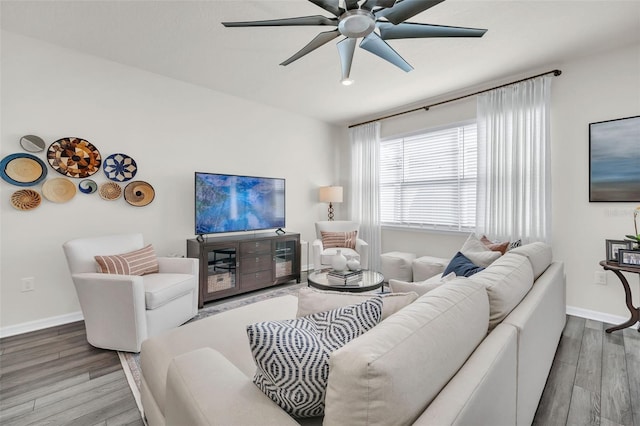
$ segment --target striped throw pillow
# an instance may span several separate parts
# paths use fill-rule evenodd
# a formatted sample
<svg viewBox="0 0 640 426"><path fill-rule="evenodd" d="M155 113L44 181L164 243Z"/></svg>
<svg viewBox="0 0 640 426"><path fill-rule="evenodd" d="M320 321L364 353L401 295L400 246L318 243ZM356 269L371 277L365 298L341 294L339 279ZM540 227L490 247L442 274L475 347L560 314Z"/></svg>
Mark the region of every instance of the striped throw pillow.
<svg viewBox="0 0 640 426"><path fill-rule="evenodd" d="M98 265L98 271L102 273L125 275L142 275L150 273L155 273L159 272L159 264L154 250L151 244L141 249L122 254L105 256L96 256L94 257Z"/></svg>
<svg viewBox="0 0 640 426"><path fill-rule="evenodd" d="M321 237L324 248L346 248L355 249L356 238L357 236L357 231L343 232L331 232L321 231Z"/></svg>

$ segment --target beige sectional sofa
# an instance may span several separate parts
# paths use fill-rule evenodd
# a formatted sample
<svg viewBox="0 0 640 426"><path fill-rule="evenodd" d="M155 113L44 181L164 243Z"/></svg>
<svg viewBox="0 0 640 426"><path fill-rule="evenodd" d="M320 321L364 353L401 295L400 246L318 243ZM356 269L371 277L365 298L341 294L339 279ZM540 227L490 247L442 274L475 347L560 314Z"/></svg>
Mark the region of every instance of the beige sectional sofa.
<svg viewBox="0 0 640 426"><path fill-rule="evenodd" d="M295 318L298 306L295 295L273 298L229 311L195 322L147 340L142 344L142 402L149 425L282 425L293 424L360 425L422 424L427 425L528 425L532 422L565 322L565 279L562 262L553 262L550 247L539 242L512 250L472 277L455 279L443 283L385 319L372 329L331 354L324 418L293 419L256 387L251 381L256 369L247 340L246 325L261 321Z"/></svg>

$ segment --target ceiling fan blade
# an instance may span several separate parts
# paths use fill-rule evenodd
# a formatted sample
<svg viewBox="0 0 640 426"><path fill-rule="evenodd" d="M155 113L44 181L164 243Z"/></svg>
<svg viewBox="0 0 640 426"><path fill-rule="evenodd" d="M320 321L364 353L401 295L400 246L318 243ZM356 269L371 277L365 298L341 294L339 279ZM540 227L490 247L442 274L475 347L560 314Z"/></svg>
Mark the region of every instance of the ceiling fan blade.
<svg viewBox="0 0 640 426"><path fill-rule="evenodd" d="M339 36L340 32L337 30L332 31L324 32L319 34L309 43L299 51L295 54L280 64L281 65L285 66L293 62L309 53L323 45Z"/></svg>
<svg viewBox="0 0 640 426"><path fill-rule="evenodd" d="M394 24L398 24L432 7L444 1L445 0L401 0L396 2L393 7L381 10L375 13L377 18L383 17Z"/></svg>
<svg viewBox="0 0 640 426"><path fill-rule="evenodd" d="M299 17L268 20L256 21L234 22L221 22L226 27L248 27L271 26L309 26L324 25L337 26L338 22L337 18L330 18L320 15L315 15L313 16Z"/></svg>
<svg viewBox="0 0 640 426"><path fill-rule="evenodd" d="M398 53L374 32L372 32L364 38L360 44L360 47L399 67L406 72L413 70L413 67L406 62Z"/></svg>
<svg viewBox="0 0 640 426"><path fill-rule="evenodd" d="M358 1L356 0L345 0L345 5L347 10L359 9Z"/></svg>
<svg viewBox="0 0 640 426"><path fill-rule="evenodd" d="M343 14L345 10L339 7L339 0L308 0L311 2L337 16L339 16Z"/></svg>
<svg viewBox="0 0 640 426"><path fill-rule="evenodd" d="M354 53L357 39L355 38L346 38L336 44L340 55L342 71L342 79L344 80L349 78Z"/></svg>
<svg viewBox="0 0 640 426"><path fill-rule="evenodd" d="M367 10L371 10L377 7L384 8L389 8L393 6L396 2L396 0L366 0L361 6L361 8Z"/></svg>
<svg viewBox="0 0 640 426"><path fill-rule="evenodd" d="M461 27L444 26L416 23L401 23L396 25L386 22L380 22L376 24L380 32L382 40L398 39L419 38L452 37L481 37L486 33L486 29L469 28Z"/></svg>

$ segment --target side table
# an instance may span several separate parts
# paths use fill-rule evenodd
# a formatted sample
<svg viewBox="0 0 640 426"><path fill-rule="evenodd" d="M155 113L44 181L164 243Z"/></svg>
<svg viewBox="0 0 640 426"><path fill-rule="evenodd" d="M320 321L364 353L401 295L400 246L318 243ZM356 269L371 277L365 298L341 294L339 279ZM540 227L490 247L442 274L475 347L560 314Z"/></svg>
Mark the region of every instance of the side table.
<svg viewBox="0 0 640 426"><path fill-rule="evenodd" d="M631 314L631 316L629 320L617 326L604 330L608 333L635 325L638 322L640 322L640 307L633 307L631 290L628 282L626 278L621 272L626 272L640 274L640 268L625 266L620 266L617 262L605 261L600 261L599 264L606 270L612 271L619 279L624 287L626 304ZM640 332L640 327L637 331Z"/></svg>

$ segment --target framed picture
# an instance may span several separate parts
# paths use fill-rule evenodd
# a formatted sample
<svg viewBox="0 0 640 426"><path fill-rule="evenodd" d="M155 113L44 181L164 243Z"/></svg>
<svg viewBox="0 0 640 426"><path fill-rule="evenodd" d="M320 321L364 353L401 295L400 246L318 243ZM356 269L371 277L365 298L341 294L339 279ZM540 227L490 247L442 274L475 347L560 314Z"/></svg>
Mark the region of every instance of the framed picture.
<svg viewBox="0 0 640 426"><path fill-rule="evenodd" d="M618 261L619 250L632 250L632 242L623 240L612 240L606 239L606 261Z"/></svg>
<svg viewBox="0 0 640 426"><path fill-rule="evenodd" d="M640 116L634 116L620 119L591 123L589 125L590 163L590 179L589 202L635 202L640 201L640 142Z"/></svg>
<svg viewBox="0 0 640 426"><path fill-rule="evenodd" d="M626 250L622 249L624 250L619 250L618 254L619 262L618 260L620 266L629 266L636 267L640 268L640 250Z"/></svg>

